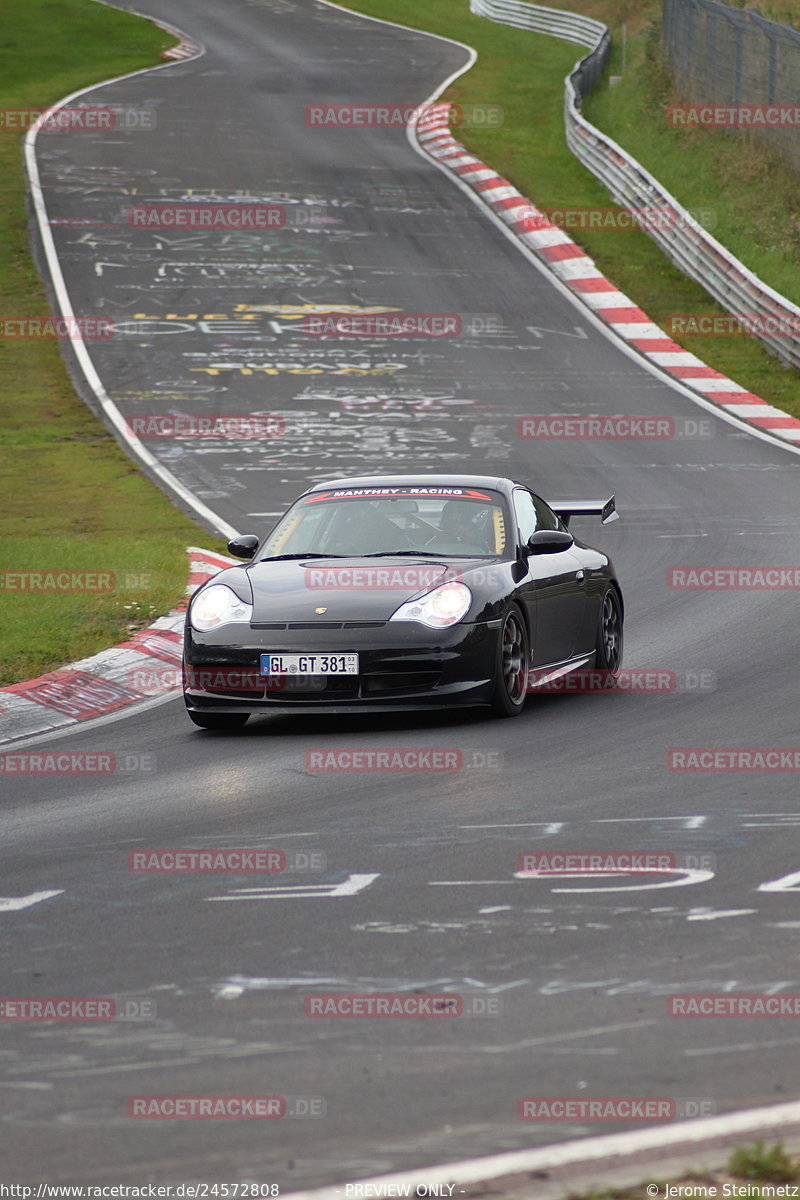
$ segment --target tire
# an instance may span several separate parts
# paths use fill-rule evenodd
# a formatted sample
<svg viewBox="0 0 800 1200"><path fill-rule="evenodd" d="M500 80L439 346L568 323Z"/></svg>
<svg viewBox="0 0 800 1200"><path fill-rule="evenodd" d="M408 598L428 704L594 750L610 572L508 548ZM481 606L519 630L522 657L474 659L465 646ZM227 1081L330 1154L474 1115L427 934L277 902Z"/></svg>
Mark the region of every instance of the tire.
<svg viewBox="0 0 800 1200"><path fill-rule="evenodd" d="M595 666L608 672L614 678L618 677L621 669L623 645L623 619L620 599L616 588L609 586L604 594L599 613L595 651Z"/></svg>
<svg viewBox="0 0 800 1200"><path fill-rule="evenodd" d="M187 710L188 717L198 727L210 730L223 731L233 731L243 727L249 719L249 713L201 713Z"/></svg>
<svg viewBox="0 0 800 1200"><path fill-rule="evenodd" d="M498 643L495 671L495 684L491 707L496 716L505 718L517 716L523 709L527 695L530 660L530 643L525 622L520 611L516 606L512 606L505 613Z"/></svg>

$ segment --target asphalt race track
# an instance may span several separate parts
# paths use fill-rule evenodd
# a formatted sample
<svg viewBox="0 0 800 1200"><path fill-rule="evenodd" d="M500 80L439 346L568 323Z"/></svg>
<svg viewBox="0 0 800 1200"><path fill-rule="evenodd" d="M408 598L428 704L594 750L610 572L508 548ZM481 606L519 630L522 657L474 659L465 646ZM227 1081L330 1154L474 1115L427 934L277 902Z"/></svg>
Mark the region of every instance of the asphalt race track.
<svg viewBox="0 0 800 1200"><path fill-rule="evenodd" d="M671 691L537 696L515 722L474 714L365 719L262 718L234 736L195 731L176 700L35 747L116 754L114 775L4 778L0 833L4 897L59 893L21 909L0 905L5 996L113 996L145 1003L143 1019L103 1023L11 1022L3 1030L2 1157L9 1179L99 1182L261 1181L291 1189L623 1129L625 1124L518 1119L521 1097L672 1097L686 1114L729 1111L797 1096L799 1035L790 1020L682 1020L666 1016L671 993L800 993L800 889L759 890L800 870L796 772L668 770L671 747L794 747L797 743L797 593L784 590L681 591L668 585L670 567L799 564L798 454L709 414L608 339L454 184L409 145L404 130L309 128L303 110L314 102L417 103L466 60L463 48L305 0L137 0L137 9L173 22L207 47L203 57L94 90L91 102L156 111L156 128L38 139L38 157L49 215L76 313L114 317L127 331L90 347L99 375L124 414L279 414L285 435L262 441L154 439L146 444L169 470L235 529L259 532L311 480L381 470L494 472L525 480L549 498L617 494L618 524L576 523L576 532L613 555L627 600L626 665L674 673ZM322 865L282 876L132 873L128 852L147 847L276 847ZM461 336L435 339L322 339L306 332L303 315L334 304L463 315ZM130 1096L214 1094L300 1096L318 1116L267 1121L137 1120L127 1116ZM525 851L674 851L698 868L662 876L515 878L518 854ZM311 1019L303 1000L320 992L451 993L488 1014L436 1019ZM128 224L130 205L193 202L281 204L286 227L256 232L141 229ZM525 441L516 436L519 416L559 413L673 417L677 436L663 440ZM385 749L458 752L454 771L309 770L313 751Z"/></svg>

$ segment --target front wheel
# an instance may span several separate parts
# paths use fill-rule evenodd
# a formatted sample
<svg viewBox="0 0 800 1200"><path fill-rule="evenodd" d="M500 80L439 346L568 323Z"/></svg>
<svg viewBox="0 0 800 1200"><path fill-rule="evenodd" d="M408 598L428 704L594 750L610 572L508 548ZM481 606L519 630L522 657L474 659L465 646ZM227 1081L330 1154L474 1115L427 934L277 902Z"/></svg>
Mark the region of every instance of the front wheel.
<svg viewBox="0 0 800 1200"><path fill-rule="evenodd" d="M187 714L190 720L197 726L205 729L221 731L232 731L243 727L249 719L249 713L201 713L187 710Z"/></svg>
<svg viewBox="0 0 800 1200"><path fill-rule="evenodd" d="M495 715L502 717L514 717L522 711L527 695L530 655L530 648L527 628L520 612L516 607L511 607L505 615L499 640L495 672L495 684L492 706Z"/></svg>
<svg viewBox="0 0 800 1200"><path fill-rule="evenodd" d="M619 595L614 587L609 587L603 596L598 623L595 652L595 666L608 672L615 678L619 675L621 668L623 644L623 617Z"/></svg>

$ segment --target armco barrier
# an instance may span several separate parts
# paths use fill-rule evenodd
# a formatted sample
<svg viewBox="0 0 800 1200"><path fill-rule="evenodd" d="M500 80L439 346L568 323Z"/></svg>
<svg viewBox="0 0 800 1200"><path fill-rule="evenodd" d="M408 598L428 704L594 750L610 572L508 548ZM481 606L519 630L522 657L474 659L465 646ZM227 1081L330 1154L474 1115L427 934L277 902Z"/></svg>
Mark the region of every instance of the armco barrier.
<svg viewBox="0 0 800 1200"><path fill-rule="evenodd" d="M607 27L601 22L576 13L524 3L519 0L472 0L470 8L473 13L501 23L543 33L591 47L595 47L599 40L608 33Z"/></svg>
<svg viewBox="0 0 800 1200"><path fill-rule="evenodd" d="M576 65L565 81L565 121L567 145L576 156L608 189L615 201L634 211L644 209L663 213L666 220L648 224L646 231L679 268L702 285L724 308L735 314L746 314L785 322L788 328L800 329L800 309L761 280L704 229L651 174L614 141L586 120L580 111L581 101L604 69L610 46L610 31L603 23L574 13L551 9L517 0L470 0L470 11L491 20L589 46L591 50ZM800 337L761 333L756 335L782 360L800 369Z"/></svg>

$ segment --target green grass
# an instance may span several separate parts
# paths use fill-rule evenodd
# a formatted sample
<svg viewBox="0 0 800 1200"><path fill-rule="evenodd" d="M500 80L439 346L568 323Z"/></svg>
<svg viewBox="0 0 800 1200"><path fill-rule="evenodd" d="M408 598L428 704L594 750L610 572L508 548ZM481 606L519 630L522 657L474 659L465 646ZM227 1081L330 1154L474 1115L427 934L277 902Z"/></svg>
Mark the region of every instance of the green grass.
<svg viewBox="0 0 800 1200"><path fill-rule="evenodd" d="M119 572L125 577L116 593L26 593L0 589L0 686L28 678L111 645L170 609L184 594L188 570L185 546L198 543L212 547L220 544L182 513L141 473L73 391L57 342L0 340L0 509L3 515L0 571L78 568ZM0 110L42 108L83 86L160 62L160 52L175 40L148 22L86 0L11 0L4 10L0 44ZM0 315L40 316L50 309L29 249L20 135L0 132Z"/></svg>
<svg viewBox="0 0 800 1200"><path fill-rule="evenodd" d="M185 546L192 542L220 546L179 511L144 477L74 393L56 343L0 341L0 508L5 516L0 570L94 568L141 575L147 582L115 595L76 593L67 596L2 592L0 686L102 649L171 607L183 593L186 576ZM718 213L717 237L729 220L731 247L738 230L744 246L757 233L759 271L775 286L797 297L800 256L800 188L755 147L742 148L724 134L701 134L702 144L663 126L664 79L647 53L649 21L660 11L657 0L549 0L606 20L616 31L627 24L627 63L623 83L611 91L602 80L587 114L648 165L688 206L711 207ZM505 124L493 130L463 129L461 139L540 205L608 206L608 194L565 148L562 115L563 79L579 52L567 43L502 27L469 14L466 0L351 0L353 9L467 41L479 50L479 62L447 95L456 102L502 104ZM43 107L81 87L158 62L171 37L147 22L87 0L10 0L0 35L0 109ZM678 272L643 233L586 231L579 239L609 277L659 322L674 312L721 312L699 287ZM21 137L0 133L0 315L39 316L49 308L30 255L23 188ZM685 347L766 399L800 416L800 373L785 369L756 342L746 338L685 338ZM786 0L758 0L764 15L787 18ZM617 37L610 72L620 74L621 38Z"/></svg>
<svg viewBox="0 0 800 1200"><path fill-rule="evenodd" d="M731 1156L729 1163L729 1170L732 1175L743 1179L777 1183L797 1183L800 1179L800 1159L791 1159L780 1142L768 1147L763 1140L759 1140L752 1146L739 1148Z"/></svg>
<svg viewBox="0 0 800 1200"><path fill-rule="evenodd" d="M688 207L713 207L717 223L709 231L757 274L796 304L800 304L800 178L783 158L746 134L701 129L677 130L668 125L663 112L668 105L680 103L680 97L672 91L670 79L660 60L660 26L656 21L642 34L628 41L627 66L621 82L612 89L602 84L585 104L585 116L620 143ZM621 49L615 48L609 73L621 72Z"/></svg>
<svg viewBox="0 0 800 1200"><path fill-rule="evenodd" d="M736 227L746 249L757 223L768 254L762 271L761 250L756 254L760 273L775 287L800 295L796 246L800 237L800 190L796 176L755 146L742 146L720 132L709 136L718 144L719 162L709 161L707 135L701 144L683 131L668 130L663 115L664 79L646 53L652 43L651 18L661 10L657 0L555 0L555 5L606 20L618 35L625 21L627 39L624 83L610 90L604 77L586 107L587 115L661 178L661 143L666 140L671 147L665 182L689 208L710 208L718 215L714 236ZM459 103L501 104L505 111L504 124L489 131L462 127L457 137L539 206L608 207L609 194L566 148L562 113L564 77L580 55L580 48L542 35L507 28L469 14L467 0L436 0L435 6L421 0L348 0L348 8L464 41L478 50L478 63L448 90L444 98ZM583 230L572 234L613 282L659 323L679 313L723 314L702 288L680 272L644 233L613 230ZM752 337L685 337L674 339L720 371L774 404L800 417L800 372L786 367ZM609 74L621 74L621 37L616 35ZM783 11L778 0L770 9Z"/></svg>
<svg viewBox="0 0 800 1200"><path fill-rule="evenodd" d="M647 1184L658 1188L653 1200L664 1200L667 1184L689 1188L707 1187L709 1195L724 1196L724 1185L744 1186L743 1181L752 1183L752 1200L758 1200L760 1184L775 1185L800 1182L800 1159L792 1158L779 1142L769 1148L761 1139L755 1144L739 1148L731 1154L725 1167L717 1169L702 1168L687 1172L679 1178L672 1178L668 1180L649 1178L631 1187L599 1187L577 1194L572 1192L566 1200L643 1200L647 1195ZM520 1195L512 1190L507 1193L507 1200L520 1200ZM692 1193L687 1190L683 1195L690 1197Z"/></svg>

